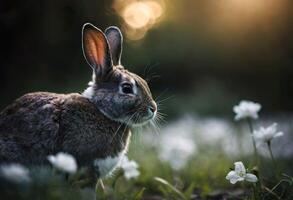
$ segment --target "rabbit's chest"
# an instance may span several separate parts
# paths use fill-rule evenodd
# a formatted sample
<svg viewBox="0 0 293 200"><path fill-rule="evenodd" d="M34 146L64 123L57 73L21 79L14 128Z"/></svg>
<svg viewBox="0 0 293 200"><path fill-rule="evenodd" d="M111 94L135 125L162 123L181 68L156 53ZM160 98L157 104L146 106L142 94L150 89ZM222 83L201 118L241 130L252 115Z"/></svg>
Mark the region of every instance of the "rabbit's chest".
<svg viewBox="0 0 293 200"><path fill-rule="evenodd" d="M111 174L119 165L123 157L126 153L128 149L131 133L129 130L125 133L124 132L125 137L122 141L121 139L117 140L116 146L115 143L111 145L110 146L108 150L107 148L109 154L111 155L102 158L98 158L94 159L93 164L93 165L95 169L99 174L100 177L103 178ZM115 146L117 147L113 149L113 146Z"/></svg>

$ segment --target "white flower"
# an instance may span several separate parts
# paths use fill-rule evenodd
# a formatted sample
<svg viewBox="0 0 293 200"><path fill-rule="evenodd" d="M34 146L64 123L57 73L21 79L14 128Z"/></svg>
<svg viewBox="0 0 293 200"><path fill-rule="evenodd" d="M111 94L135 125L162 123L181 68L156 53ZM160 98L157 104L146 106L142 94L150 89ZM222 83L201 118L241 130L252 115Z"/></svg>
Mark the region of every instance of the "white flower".
<svg viewBox="0 0 293 200"><path fill-rule="evenodd" d="M75 158L71 155L66 153L60 152L59 153L54 156L55 155L49 155L47 158L53 166L63 171L70 173L75 173L77 170L77 164Z"/></svg>
<svg viewBox="0 0 293 200"><path fill-rule="evenodd" d="M191 138L181 135L179 133L175 134L165 134L161 139L160 149L159 152L159 156L162 160L167 161L168 161L173 169L178 170L184 168L187 163L187 162L191 155L195 154L196 147L194 142Z"/></svg>
<svg viewBox="0 0 293 200"><path fill-rule="evenodd" d="M242 100L239 104L233 107L233 111L236 113L235 120L239 120L247 118L257 119L258 117L258 112L260 111L261 107L261 105L260 104L249 101Z"/></svg>
<svg viewBox="0 0 293 200"><path fill-rule="evenodd" d="M234 184L239 181L245 181L243 180L250 182L256 182L258 181L257 177L253 174L249 173L246 173L246 170L242 162L240 161L234 163L235 168L236 169L231 171L227 174L226 179L230 181L231 184Z"/></svg>
<svg viewBox="0 0 293 200"><path fill-rule="evenodd" d="M128 180L132 178L137 178L140 174L140 172L136 169L138 168L138 164L133 160L130 161L126 155L124 155L121 160L119 167L121 167L123 169L125 178Z"/></svg>
<svg viewBox="0 0 293 200"><path fill-rule="evenodd" d="M283 136L283 132L278 132L277 129L277 123L275 123L270 126L266 128L262 127L261 126L259 130L253 132L253 136L258 144L266 143L271 141L274 138L278 137Z"/></svg>
<svg viewBox="0 0 293 200"><path fill-rule="evenodd" d="M17 183L24 182L28 182L30 179L29 174L29 170L23 166L19 164L8 164L10 165L5 165L1 166L1 170L0 168L1 174L2 176L9 180Z"/></svg>

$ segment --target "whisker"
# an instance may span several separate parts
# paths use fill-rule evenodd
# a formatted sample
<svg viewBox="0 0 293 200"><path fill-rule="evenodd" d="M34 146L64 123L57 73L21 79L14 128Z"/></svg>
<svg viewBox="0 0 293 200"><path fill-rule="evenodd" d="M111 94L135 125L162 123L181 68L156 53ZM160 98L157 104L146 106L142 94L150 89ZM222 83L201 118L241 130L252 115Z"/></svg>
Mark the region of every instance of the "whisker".
<svg viewBox="0 0 293 200"><path fill-rule="evenodd" d="M123 138L125 133L126 128L129 127L129 124L133 117L135 116L136 112L132 115L131 116L126 123L126 125L122 133L122 136L120 138L120 143L122 146L123 142Z"/></svg>
<svg viewBox="0 0 293 200"><path fill-rule="evenodd" d="M157 116L157 118L164 119L167 117L168 117L168 115L164 113L159 113Z"/></svg>
<svg viewBox="0 0 293 200"><path fill-rule="evenodd" d="M167 114L157 111L157 115L156 116L160 118L163 118L167 116Z"/></svg>
<svg viewBox="0 0 293 200"><path fill-rule="evenodd" d="M142 131L142 127L135 127L134 130L135 131L134 135L134 139L133 144L134 142L134 147L135 147L139 144L143 144L140 142L141 136L142 135L137 133L143 132Z"/></svg>
<svg viewBox="0 0 293 200"><path fill-rule="evenodd" d="M161 118L157 118L156 121L156 122L160 127L161 125L159 124L165 124L167 122L165 120Z"/></svg>
<svg viewBox="0 0 293 200"><path fill-rule="evenodd" d="M158 104L159 104L166 101L171 99L175 97L174 95L172 96L170 96L164 99L156 101L157 103Z"/></svg>
<svg viewBox="0 0 293 200"><path fill-rule="evenodd" d="M153 63L155 64L151 64L147 65L145 69L144 70L144 78L145 76L147 80L148 79L148 75L151 70L155 67L159 65L159 63Z"/></svg>
<svg viewBox="0 0 293 200"><path fill-rule="evenodd" d="M156 102L163 94L165 94L169 89L170 88L166 88L163 92L160 92L162 93L158 95L155 99Z"/></svg>
<svg viewBox="0 0 293 200"><path fill-rule="evenodd" d="M115 132L110 141L111 144L112 142L120 129L122 126L123 125L125 125L125 127L123 131L123 135L122 138L124 135L124 133L128 125L128 123L131 119L136 113L134 113L128 120L126 124L125 124L121 122L120 126L118 128Z"/></svg>
<svg viewBox="0 0 293 200"><path fill-rule="evenodd" d="M159 130L155 121L151 121L151 123L150 123L152 126L151 125L152 129L156 135L157 136L159 136Z"/></svg>

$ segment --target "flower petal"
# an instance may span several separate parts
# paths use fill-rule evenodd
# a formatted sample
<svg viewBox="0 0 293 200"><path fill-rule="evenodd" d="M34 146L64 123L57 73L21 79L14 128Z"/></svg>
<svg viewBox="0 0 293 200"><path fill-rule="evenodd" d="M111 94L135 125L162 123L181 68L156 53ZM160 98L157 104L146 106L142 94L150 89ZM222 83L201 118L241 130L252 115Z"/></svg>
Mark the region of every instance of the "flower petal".
<svg viewBox="0 0 293 200"><path fill-rule="evenodd" d="M237 176L236 172L235 171L231 171L227 174L226 179L229 180L235 176Z"/></svg>
<svg viewBox="0 0 293 200"><path fill-rule="evenodd" d="M240 161L234 163L235 168L235 172L239 175L240 174L245 174L246 172L246 170L243 163Z"/></svg>
<svg viewBox="0 0 293 200"><path fill-rule="evenodd" d="M247 173L245 177L245 180L249 182L257 182L258 180L258 179L254 174L248 173Z"/></svg>
<svg viewBox="0 0 293 200"><path fill-rule="evenodd" d="M284 135L283 132L279 132L275 134L274 137L274 138L283 136Z"/></svg>
<svg viewBox="0 0 293 200"><path fill-rule="evenodd" d="M273 123L271 126L267 127L267 131L270 132L276 132L277 130L277 123Z"/></svg>
<svg viewBox="0 0 293 200"><path fill-rule="evenodd" d="M230 181L231 184L234 184L239 181L243 181L245 179L237 175L238 174L234 171L231 171L227 174L226 179Z"/></svg>

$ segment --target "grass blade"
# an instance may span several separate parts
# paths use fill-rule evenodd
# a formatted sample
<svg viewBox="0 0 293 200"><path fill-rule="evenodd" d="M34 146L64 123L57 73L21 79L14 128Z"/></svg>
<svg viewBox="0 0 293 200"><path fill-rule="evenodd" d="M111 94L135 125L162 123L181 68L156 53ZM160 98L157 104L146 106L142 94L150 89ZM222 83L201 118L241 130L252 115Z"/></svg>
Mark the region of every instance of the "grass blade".
<svg viewBox="0 0 293 200"><path fill-rule="evenodd" d="M181 192L167 181L163 179L158 177L154 177L154 180L170 189L173 193L177 195L181 198L185 200L187 200L187 199L183 193Z"/></svg>

